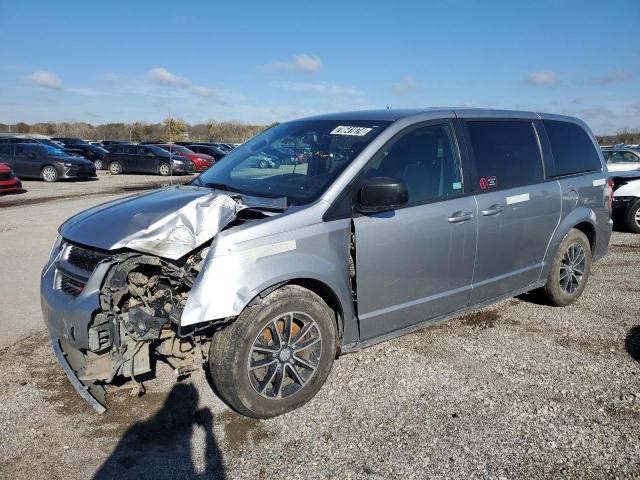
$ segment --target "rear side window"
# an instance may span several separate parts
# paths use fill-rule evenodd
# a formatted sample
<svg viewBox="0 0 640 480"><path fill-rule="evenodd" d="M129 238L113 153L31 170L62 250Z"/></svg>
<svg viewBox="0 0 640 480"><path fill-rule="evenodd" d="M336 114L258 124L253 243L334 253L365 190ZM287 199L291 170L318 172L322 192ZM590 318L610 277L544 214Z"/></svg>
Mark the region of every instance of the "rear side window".
<svg viewBox="0 0 640 480"><path fill-rule="evenodd" d="M7 144L3 144L5 145L0 145L0 155L13 155L13 145Z"/></svg>
<svg viewBox="0 0 640 480"><path fill-rule="evenodd" d="M573 123L560 121L542 120L551 145L555 164L555 176L562 176L593 171L598 171L602 168L600 159L595 146L585 131L579 126Z"/></svg>
<svg viewBox="0 0 640 480"><path fill-rule="evenodd" d="M516 187L543 182L542 159L536 133L532 121L468 121L467 125L478 178L474 190L481 191Z"/></svg>

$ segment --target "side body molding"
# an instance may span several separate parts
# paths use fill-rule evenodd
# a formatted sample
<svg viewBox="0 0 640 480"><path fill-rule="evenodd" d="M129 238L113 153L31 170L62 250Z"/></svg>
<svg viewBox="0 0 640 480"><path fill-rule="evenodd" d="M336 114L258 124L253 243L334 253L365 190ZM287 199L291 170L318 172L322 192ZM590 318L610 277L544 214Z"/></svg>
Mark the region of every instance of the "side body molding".
<svg viewBox="0 0 640 480"><path fill-rule="evenodd" d="M352 343L358 340L359 332L354 310L349 271L349 247L350 219L342 219L329 222L321 222L240 242L236 241L237 236L233 231L223 232L215 238L210 251L191 291L181 319L182 327L207 321L237 316L261 292L278 283L300 279L311 279L322 283L333 291L341 306L344 332L343 343Z"/></svg>

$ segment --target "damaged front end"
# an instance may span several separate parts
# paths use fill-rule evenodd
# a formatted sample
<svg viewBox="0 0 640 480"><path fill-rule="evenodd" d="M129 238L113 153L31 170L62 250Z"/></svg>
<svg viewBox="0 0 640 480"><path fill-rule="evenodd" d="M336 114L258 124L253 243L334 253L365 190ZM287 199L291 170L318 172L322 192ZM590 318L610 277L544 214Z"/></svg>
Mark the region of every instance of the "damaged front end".
<svg viewBox="0 0 640 480"><path fill-rule="evenodd" d="M68 228L61 227L62 238L56 244L42 275L41 292L43 314L51 335L54 352L75 389L101 414L104 410L104 384L130 379L137 393L143 392L141 378L153 371L155 359L161 359L173 367L177 375L184 375L201 368L206 360L206 346L213 332L225 324L225 318L187 327L181 326L180 320L189 295L207 256L212 239L222 229L264 217L249 208L242 198L185 188L186 201L171 213L159 215L155 211L147 217L151 220L144 224L145 215L139 211L129 220L139 228L116 242L93 249L79 244L78 223L88 223L89 228L95 226L95 216L83 216ZM158 194L160 206L167 199L175 203L175 190ZM107 209L98 209L98 216L105 216Z"/></svg>

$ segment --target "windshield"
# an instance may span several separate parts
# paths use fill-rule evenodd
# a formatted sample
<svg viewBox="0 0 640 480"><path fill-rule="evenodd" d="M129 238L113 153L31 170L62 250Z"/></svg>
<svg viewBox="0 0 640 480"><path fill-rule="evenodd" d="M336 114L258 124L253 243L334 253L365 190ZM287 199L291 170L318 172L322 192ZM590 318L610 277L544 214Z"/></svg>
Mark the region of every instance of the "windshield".
<svg viewBox="0 0 640 480"><path fill-rule="evenodd" d="M169 152L163 148L153 145L145 145L144 147L148 150L156 155L161 156L168 156Z"/></svg>
<svg viewBox="0 0 640 480"><path fill-rule="evenodd" d="M179 145L174 144L168 145L170 144L164 144L160 147L168 151L171 149L171 151L186 154L193 154L194 152L187 148Z"/></svg>
<svg viewBox="0 0 640 480"><path fill-rule="evenodd" d="M39 146L44 149L47 155L58 156L67 156L67 154L62 150L58 148L53 147L49 145L48 145L43 144Z"/></svg>
<svg viewBox="0 0 640 480"><path fill-rule="evenodd" d="M306 204L317 199L351 162L391 122L375 121L328 120L309 120L289 122L270 128L228 153L222 162L218 162L196 179L192 184L217 188L225 188L235 192L268 197L287 197L289 204Z"/></svg>
<svg viewBox="0 0 640 480"><path fill-rule="evenodd" d="M101 147L93 145L89 145L87 148L92 151L94 152L101 153L107 153L109 152L105 149Z"/></svg>

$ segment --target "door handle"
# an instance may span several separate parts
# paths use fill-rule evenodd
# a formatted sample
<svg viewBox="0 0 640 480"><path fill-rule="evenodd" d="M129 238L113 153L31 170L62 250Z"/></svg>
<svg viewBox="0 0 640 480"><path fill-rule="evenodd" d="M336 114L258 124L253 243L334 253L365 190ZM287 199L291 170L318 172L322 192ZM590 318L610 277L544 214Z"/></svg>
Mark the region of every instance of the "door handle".
<svg viewBox="0 0 640 480"><path fill-rule="evenodd" d="M482 211L483 216L488 216L497 215L503 212L505 208L504 205L498 204L494 204L487 209L483 210Z"/></svg>
<svg viewBox="0 0 640 480"><path fill-rule="evenodd" d="M469 220L473 218L473 214L471 212L467 212L457 211L459 212L455 212L449 217L448 218L448 222L451 223L458 223L463 222Z"/></svg>

